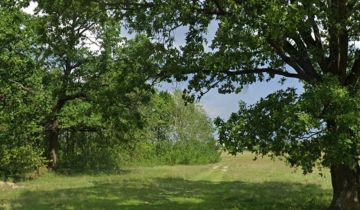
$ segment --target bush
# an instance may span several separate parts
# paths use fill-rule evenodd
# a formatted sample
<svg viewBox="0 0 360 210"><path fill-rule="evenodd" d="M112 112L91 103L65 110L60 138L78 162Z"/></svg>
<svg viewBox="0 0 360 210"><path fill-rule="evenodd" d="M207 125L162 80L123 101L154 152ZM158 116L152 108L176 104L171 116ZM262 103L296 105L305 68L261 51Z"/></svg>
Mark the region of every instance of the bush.
<svg viewBox="0 0 360 210"><path fill-rule="evenodd" d="M65 138L60 142L59 149L59 169L63 171L85 171L90 172L101 171L103 172L108 171L115 172L120 170L123 165L124 160L123 162L122 158L129 159L120 155L120 151L122 150L122 146L111 142L106 140L103 136L95 134L89 135L85 135L81 133L75 133L69 138Z"/></svg>
<svg viewBox="0 0 360 210"><path fill-rule="evenodd" d="M1 145L0 150L0 176L3 180L7 180L11 178L16 181L23 179L29 178L28 175L43 166L44 166L45 160L41 155L40 151L38 151L34 148L28 145L14 147L12 148L5 145Z"/></svg>
<svg viewBox="0 0 360 210"><path fill-rule="evenodd" d="M218 162L220 159L220 151L214 141L206 142L202 142L193 140L195 141L179 141L175 142L169 141L164 141L152 143L146 142L139 142L134 145L125 144L111 145L102 145L96 144L96 141L83 147L76 148L75 152L69 153L60 152L60 170L85 171L119 172L124 166L152 166L156 165L197 164L206 164Z"/></svg>
<svg viewBox="0 0 360 210"><path fill-rule="evenodd" d="M212 122L202 107L198 104L189 104L185 106L181 91L177 90L173 94L165 92L155 92L152 96L151 101L141 109L142 117L140 128L130 128L123 132L115 131L111 129L107 133L99 134L92 132L78 132L74 131L64 132L61 136L59 154L59 163L61 168L76 170L105 170L118 171L125 166L154 165L197 164L205 164L217 162L220 158L220 154L219 149L213 137L214 130L212 126Z"/></svg>
<svg viewBox="0 0 360 210"><path fill-rule="evenodd" d="M159 165L194 164L206 164L218 162L220 159L220 152L214 141L208 142L202 142L194 140L192 141L179 141L175 142L169 141L165 141L153 143L141 143L137 148L136 155L130 164L135 165Z"/></svg>

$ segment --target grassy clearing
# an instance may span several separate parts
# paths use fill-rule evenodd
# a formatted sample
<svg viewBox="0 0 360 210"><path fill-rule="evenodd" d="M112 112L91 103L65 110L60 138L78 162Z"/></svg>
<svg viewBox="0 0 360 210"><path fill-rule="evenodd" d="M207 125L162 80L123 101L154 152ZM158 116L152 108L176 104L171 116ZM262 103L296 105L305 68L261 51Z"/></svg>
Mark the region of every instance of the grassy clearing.
<svg viewBox="0 0 360 210"><path fill-rule="evenodd" d="M237 157L224 155L221 162L214 164L198 166L169 166L130 168L118 175L99 174L95 175L71 175L71 176L48 174L36 180L16 184L19 188L13 189L0 189L0 209L46 210L51 209L99 209L146 210L161 209L182 210L189 209L198 210L202 209L263 210L301 209L305 210L326 208L331 198L331 187L328 172L322 178L316 173L304 176L300 171L296 172L281 162L267 159L260 159L254 162L251 154L245 154Z"/></svg>

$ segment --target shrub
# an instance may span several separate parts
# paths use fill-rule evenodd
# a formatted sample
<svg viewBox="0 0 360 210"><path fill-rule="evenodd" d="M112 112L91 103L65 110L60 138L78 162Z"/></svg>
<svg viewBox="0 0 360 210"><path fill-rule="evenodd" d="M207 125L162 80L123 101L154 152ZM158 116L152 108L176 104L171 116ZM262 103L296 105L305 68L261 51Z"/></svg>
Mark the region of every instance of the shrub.
<svg viewBox="0 0 360 210"><path fill-rule="evenodd" d="M29 178L28 175L43 166L44 166L45 160L41 155L40 151L28 145L19 146L15 147L11 147L4 145L0 145L0 176L3 180L7 180L11 178L16 181L23 179Z"/></svg>

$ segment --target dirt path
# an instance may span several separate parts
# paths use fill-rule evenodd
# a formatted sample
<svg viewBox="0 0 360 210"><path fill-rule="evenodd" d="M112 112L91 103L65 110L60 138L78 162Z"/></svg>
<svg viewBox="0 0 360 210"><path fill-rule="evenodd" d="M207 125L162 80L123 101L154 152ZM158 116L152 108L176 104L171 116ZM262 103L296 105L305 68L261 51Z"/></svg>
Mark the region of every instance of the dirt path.
<svg viewBox="0 0 360 210"><path fill-rule="evenodd" d="M229 166L226 161L222 161L222 162L216 164L210 165L200 172L196 174L192 175L194 176L189 179L191 180L201 180L214 182L218 182L225 181L225 176L229 169Z"/></svg>

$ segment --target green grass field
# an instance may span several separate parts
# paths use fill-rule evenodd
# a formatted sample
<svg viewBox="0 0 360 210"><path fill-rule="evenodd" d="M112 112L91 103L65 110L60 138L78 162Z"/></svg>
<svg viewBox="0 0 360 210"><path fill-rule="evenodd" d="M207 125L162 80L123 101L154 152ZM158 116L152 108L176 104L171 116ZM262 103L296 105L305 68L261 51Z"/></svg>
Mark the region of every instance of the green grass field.
<svg viewBox="0 0 360 210"><path fill-rule="evenodd" d="M325 209L331 201L331 186L328 172L322 177L316 173L304 176L301 172L290 168L280 161L274 161L267 159L252 160L253 156L249 153L236 157L224 155L221 162L209 165L193 166L167 166L130 168L117 175L100 174L96 175L57 175L50 173L35 180L17 184L17 189L0 189L0 209L48 210L55 209L96 209L151 210L155 209L176 210L191 209L195 210L224 209L278 210L301 209L305 210L316 209Z"/></svg>

